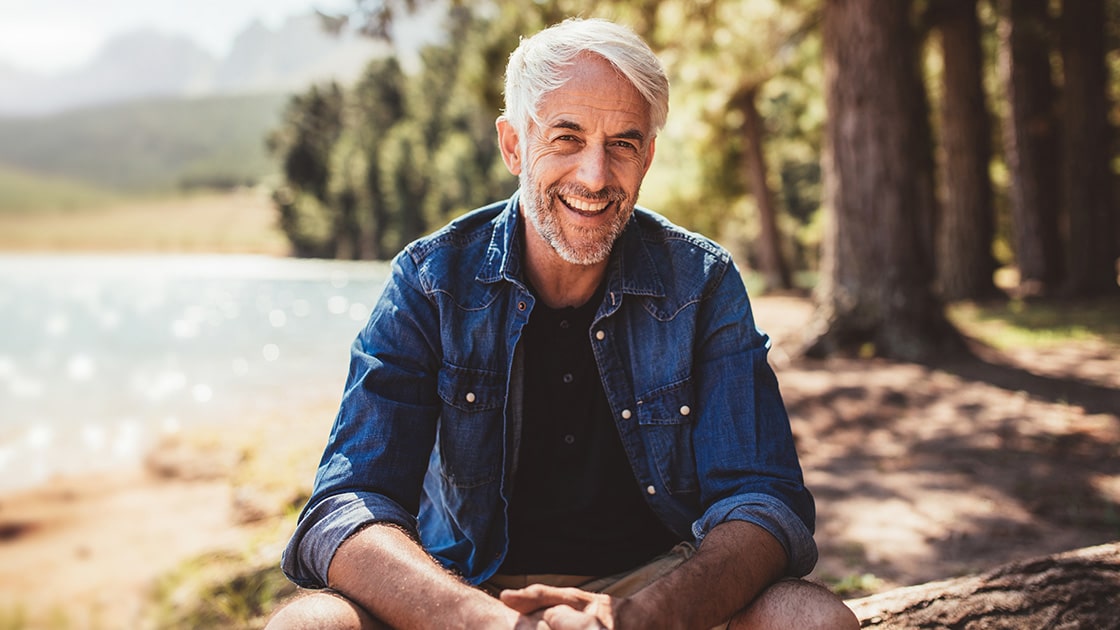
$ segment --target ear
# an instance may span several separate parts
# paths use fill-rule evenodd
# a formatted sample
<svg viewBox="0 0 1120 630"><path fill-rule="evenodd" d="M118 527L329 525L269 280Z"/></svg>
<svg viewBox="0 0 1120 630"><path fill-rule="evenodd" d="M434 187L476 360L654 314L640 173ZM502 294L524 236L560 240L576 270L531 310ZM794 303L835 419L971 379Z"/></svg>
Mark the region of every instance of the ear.
<svg viewBox="0 0 1120 630"><path fill-rule="evenodd" d="M510 121L504 116L499 116L496 121L499 145L503 160L509 171L512 175L517 176L521 174L522 167L520 151L520 138Z"/></svg>

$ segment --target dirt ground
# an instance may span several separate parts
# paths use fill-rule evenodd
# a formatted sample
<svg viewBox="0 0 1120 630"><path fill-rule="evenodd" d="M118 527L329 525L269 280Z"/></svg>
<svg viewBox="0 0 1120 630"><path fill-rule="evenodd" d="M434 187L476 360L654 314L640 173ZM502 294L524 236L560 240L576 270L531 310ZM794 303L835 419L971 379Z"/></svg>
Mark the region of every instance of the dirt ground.
<svg viewBox="0 0 1120 630"><path fill-rule="evenodd" d="M817 497L820 561L814 573L848 597L984 570L1009 561L1120 539L1120 348L1088 341L1053 350L980 351L980 359L931 366L875 360L790 361L789 353L812 308L804 297L767 297L754 300L759 323L775 340L772 358L793 423L807 483ZM229 474L194 475L148 469L61 480L37 490L0 497L0 627L137 627L154 579L200 553L263 543L264 553L278 556L286 530L245 517L244 499ZM308 484L332 413L326 410L321 425L271 433L269 439L292 442L288 452L303 452L296 467L306 470Z"/></svg>

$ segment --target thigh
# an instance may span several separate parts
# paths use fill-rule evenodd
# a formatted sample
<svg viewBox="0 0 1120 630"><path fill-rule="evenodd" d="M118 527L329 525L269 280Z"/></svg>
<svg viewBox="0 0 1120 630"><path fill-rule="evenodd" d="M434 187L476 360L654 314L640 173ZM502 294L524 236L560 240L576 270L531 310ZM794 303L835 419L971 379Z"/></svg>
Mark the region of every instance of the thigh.
<svg viewBox="0 0 1120 630"><path fill-rule="evenodd" d="M327 589L306 592L287 603L274 613L266 626L266 630L375 630L388 629L388 626L378 621L362 608L339 593Z"/></svg>

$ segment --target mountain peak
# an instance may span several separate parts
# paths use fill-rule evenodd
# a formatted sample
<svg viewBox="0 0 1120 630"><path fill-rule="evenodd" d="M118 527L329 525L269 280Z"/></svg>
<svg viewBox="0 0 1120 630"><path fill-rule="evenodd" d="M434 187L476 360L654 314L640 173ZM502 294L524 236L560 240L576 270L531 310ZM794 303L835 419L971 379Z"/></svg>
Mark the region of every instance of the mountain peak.
<svg viewBox="0 0 1120 630"><path fill-rule="evenodd" d="M386 44L350 35L332 36L321 29L319 16L313 13L291 17L275 30L256 20L248 24L237 36L229 53L224 58L215 58L187 36L143 28L112 37L87 64L80 68L54 76L46 77L23 72L9 67L0 67L0 115L31 116L152 96L197 96L251 92L299 90L313 82L335 79L345 82L355 79L370 59L388 52Z"/></svg>

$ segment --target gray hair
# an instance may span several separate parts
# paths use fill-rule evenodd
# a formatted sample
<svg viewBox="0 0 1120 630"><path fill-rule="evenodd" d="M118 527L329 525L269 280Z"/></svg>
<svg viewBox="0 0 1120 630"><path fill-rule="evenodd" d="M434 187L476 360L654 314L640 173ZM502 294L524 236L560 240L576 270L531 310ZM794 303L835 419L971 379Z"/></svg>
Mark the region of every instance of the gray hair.
<svg viewBox="0 0 1120 630"><path fill-rule="evenodd" d="M519 133L524 133L530 119L539 124L537 109L542 97L564 85L563 70L573 64L581 54L590 53L605 59L634 86L648 104L653 135L664 126L667 117L669 84L662 64L646 43L629 28L603 19L570 18L523 40L510 57L505 76L505 117Z"/></svg>

